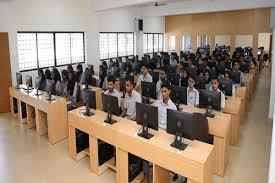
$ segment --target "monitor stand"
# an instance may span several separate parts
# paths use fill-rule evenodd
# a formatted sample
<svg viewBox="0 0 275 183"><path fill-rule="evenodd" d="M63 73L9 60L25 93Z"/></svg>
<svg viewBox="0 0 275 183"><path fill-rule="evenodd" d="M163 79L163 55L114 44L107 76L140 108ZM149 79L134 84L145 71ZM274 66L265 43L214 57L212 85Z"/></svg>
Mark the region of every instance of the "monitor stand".
<svg viewBox="0 0 275 183"><path fill-rule="evenodd" d="M188 145L186 144L184 144L184 140L182 136L178 134L176 134L174 142L171 144L171 146L179 150L185 150Z"/></svg>
<svg viewBox="0 0 275 183"><path fill-rule="evenodd" d="M44 94L40 93L38 89L36 89L36 91L34 95L38 97Z"/></svg>
<svg viewBox="0 0 275 183"><path fill-rule="evenodd" d="M108 112L107 117L104 121L104 122L109 124L113 124L117 122L116 120L112 119L112 113L110 112Z"/></svg>
<svg viewBox="0 0 275 183"><path fill-rule="evenodd" d="M212 111L211 107L208 107L206 110L205 116L210 118L214 118L215 116Z"/></svg>
<svg viewBox="0 0 275 183"><path fill-rule="evenodd" d="M142 128L142 132L138 133L138 136L142 137L146 139L151 139L154 135L149 133L149 128L147 127L148 126L143 124Z"/></svg>
<svg viewBox="0 0 275 183"><path fill-rule="evenodd" d="M93 111L92 113L90 109L90 108L86 106L85 111L81 113L84 114L82 115L89 117L94 115Z"/></svg>
<svg viewBox="0 0 275 183"><path fill-rule="evenodd" d="M53 99L52 96L51 91L49 94L49 98L48 96L47 101L55 101L54 97Z"/></svg>

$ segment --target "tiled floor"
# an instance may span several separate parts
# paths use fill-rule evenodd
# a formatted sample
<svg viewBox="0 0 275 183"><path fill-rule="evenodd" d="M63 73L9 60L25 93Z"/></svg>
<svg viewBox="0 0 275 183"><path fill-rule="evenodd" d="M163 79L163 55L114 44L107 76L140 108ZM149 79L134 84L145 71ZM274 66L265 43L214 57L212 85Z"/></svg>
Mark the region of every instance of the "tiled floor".
<svg viewBox="0 0 275 183"><path fill-rule="evenodd" d="M78 182L85 183L111 183L115 182L115 176L113 172L109 171L98 177L89 172L89 163L87 158L80 161L76 162L70 158L68 152L67 141L53 146L48 143L47 138L38 136L35 131L27 129L25 125L20 124L8 114L0 114L0 183L74 183ZM253 99L247 120L242 127L241 140L237 147L230 147L230 161L224 178L214 177L214 183L267 183L268 162L271 133L271 123L267 120L269 103L270 75L267 71L262 73L256 93Z"/></svg>

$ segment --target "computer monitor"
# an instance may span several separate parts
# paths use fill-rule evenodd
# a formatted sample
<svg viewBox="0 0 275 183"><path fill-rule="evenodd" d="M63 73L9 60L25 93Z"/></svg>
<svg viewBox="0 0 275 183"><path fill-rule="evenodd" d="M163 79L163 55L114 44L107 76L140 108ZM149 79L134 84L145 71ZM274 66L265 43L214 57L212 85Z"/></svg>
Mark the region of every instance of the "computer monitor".
<svg viewBox="0 0 275 183"><path fill-rule="evenodd" d="M142 92L141 92L143 97L149 98L153 98L156 99L156 85L155 83L147 82L141 82L141 88Z"/></svg>
<svg viewBox="0 0 275 183"><path fill-rule="evenodd" d="M178 105L180 104L184 104L187 105L187 88L185 87L174 86L172 89L172 91L171 98L174 103Z"/></svg>
<svg viewBox="0 0 275 183"><path fill-rule="evenodd" d="M175 139L171 146L176 148L180 150L184 150L187 146L187 144L184 144L184 139L182 138L186 138L192 140L196 139L195 138L195 134L196 126L198 123L195 123L193 120L193 114L184 112L174 111L176 110L167 109L167 121L169 121L167 124L167 133L174 135L175 135Z"/></svg>
<svg viewBox="0 0 275 183"><path fill-rule="evenodd" d="M221 110L221 94L222 93L213 91L205 90L199 90L199 97L200 95L199 102L199 107L201 108L205 108L207 109L206 114L208 117L212 117L213 119L214 115L212 113L212 109L219 111Z"/></svg>
<svg viewBox="0 0 275 183"><path fill-rule="evenodd" d="M221 83L220 88L221 92L222 90L223 92L226 96L232 96L233 94L233 90L232 92L233 86L233 81L229 80L223 80Z"/></svg>
<svg viewBox="0 0 275 183"><path fill-rule="evenodd" d="M146 104L136 103L136 120L137 124L142 125L142 132L138 133L139 136L144 138L149 139L153 137L153 135L149 133L149 128L151 129L158 130L158 108L151 105Z"/></svg>
<svg viewBox="0 0 275 183"><path fill-rule="evenodd" d="M26 75L25 79L25 83L27 88L26 89L27 93L31 93L30 92L32 89L32 76L28 75Z"/></svg>
<svg viewBox="0 0 275 183"><path fill-rule="evenodd" d="M41 78L39 77L35 77L35 85L34 83L35 86L34 87L36 91L35 94L37 96L39 96L43 94L39 92L39 87L41 80Z"/></svg>
<svg viewBox="0 0 275 183"><path fill-rule="evenodd" d="M54 90L54 86L55 84L53 80L46 80L46 91L48 92L48 96L47 100L49 101L53 101L56 99L52 98L52 94Z"/></svg>
<svg viewBox="0 0 275 183"><path fill-rule="evenodd" d="M16 79L17 83L16 88L19 89L20 89L20 85L24 84L23 83L22 79L23 81L22 76L22 74L18 72L16 74Z"/></svg>
<svg viewBox="0 0 275 183"><path fill-rule="evenodd" d="M90 111L92 110L89 109L93 108L91 109L96 109L96 96L95 91L90 90L88 89L84 89L83 92L83 96L85 108L85 112L82 113L86 116L90 116L94 115L94 113Z"/></svg>
<svg viewBox="0 0 275 183"><path fill-rule="evenodd" d="M170 73L167 75L167 79L169 83L173 86L179 86L180 75L175 73Z"/></svg>
<svg viewBox="0 0 275 183"><path fill-rule="evenodd" d="M120 114L120 110L118 102L118 98L113 96L109 95L102 94L103 110L104 111L108 113L106 120L104 122L111 124L117 123L116 122L113 118L112 120L112 115L116 115L119 116Z"/></svg>
<svg viewBox="0 0 275 183"><path fill-rule="evenodd" d="M231 77L234 83L236 84L240 84L241 82L241 72L232 72L231 75Z"/></svg>

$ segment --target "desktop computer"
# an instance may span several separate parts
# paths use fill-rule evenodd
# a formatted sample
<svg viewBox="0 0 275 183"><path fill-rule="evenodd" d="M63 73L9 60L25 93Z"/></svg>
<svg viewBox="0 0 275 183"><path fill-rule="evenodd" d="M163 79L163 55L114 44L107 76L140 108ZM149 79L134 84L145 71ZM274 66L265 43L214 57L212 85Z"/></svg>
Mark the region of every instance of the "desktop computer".
<svg viewBox="0 0 275 183"><path fill-rule="evenodd" d="M112 115L114 115L119 116L120 114L120 110L118 102L118 98L113 96L109 95L102 94L103 111L108 113L107 116L106 120L104 122L111 124L117 123L116 122L113 118L112 120Z"/></svg>
<svg viewBox="0 0 275 183"><path fill-rule="evenodd" d="M156 94L157 96L156 91L156 85L155 83L147 82L141 82L141 91L143 103L148 104L149 104L150 100L150 98L156 99L157 98Z"/></svg>
<svg viewBox="0 0 275 183"><path fill-rule="evenodd" d="M149 133L149 129L159 130L158 129L158 108L147 104L136 103L136 120L137 124L142 125L142 132L138 133L138 136L142 137L146 139L149 139L153 137L153 136L154 135Z"/></svg>

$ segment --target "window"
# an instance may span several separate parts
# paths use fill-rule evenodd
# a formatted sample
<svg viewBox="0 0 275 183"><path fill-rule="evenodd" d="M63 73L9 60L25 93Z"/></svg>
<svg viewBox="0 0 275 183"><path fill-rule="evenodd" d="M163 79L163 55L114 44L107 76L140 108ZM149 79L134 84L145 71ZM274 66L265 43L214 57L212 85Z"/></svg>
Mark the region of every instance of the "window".
<svg viewBox="0 0 275 183"><path fill-rule="evenodd" d="M55 66L59 66L68 64L72 64L85 62L85 54L84 33L82 32L76 33L78 32L59 33L61 32L17 32L17 38L18 54L19 70L22 71L33 70L33 69L49 67Z"/></svg>
<svg viewBox="0 0 275 183"><path fill-rule="evenodd" d="M206 34L201 34L203 35L198 35L197 40L197 47L205 48L206 47L210 45L210 39L208 35Z"/></svg>
<svg viewBox="0 0 275 183"><path fill-rule="evenodd" d="M192 49L191 35L183 35L182 38L182 50L185 51L191 51Z"/></svg>
<svg viewBox="0 0 275 183"><path fill-rule="evenodd" d="M168 49L170 51L175 51L176 49L176 36L172 35L170 37L169 35Z"/></svg>
<svg viewBox="0 0 275 183"><path fill-rule="evenodd" d="M152 53L159 52L163 51L163 34L161 33L144 33L143 36L143 52L146 53Z"/></svg>
<svg viewBox="0 0 275 183"><path fill-rule="evenodd" d="M132 32L130 33L100 33L99 36L99 40L100 58L101 60L118 57L121 57L134 55L134 33Z"/></svg>

